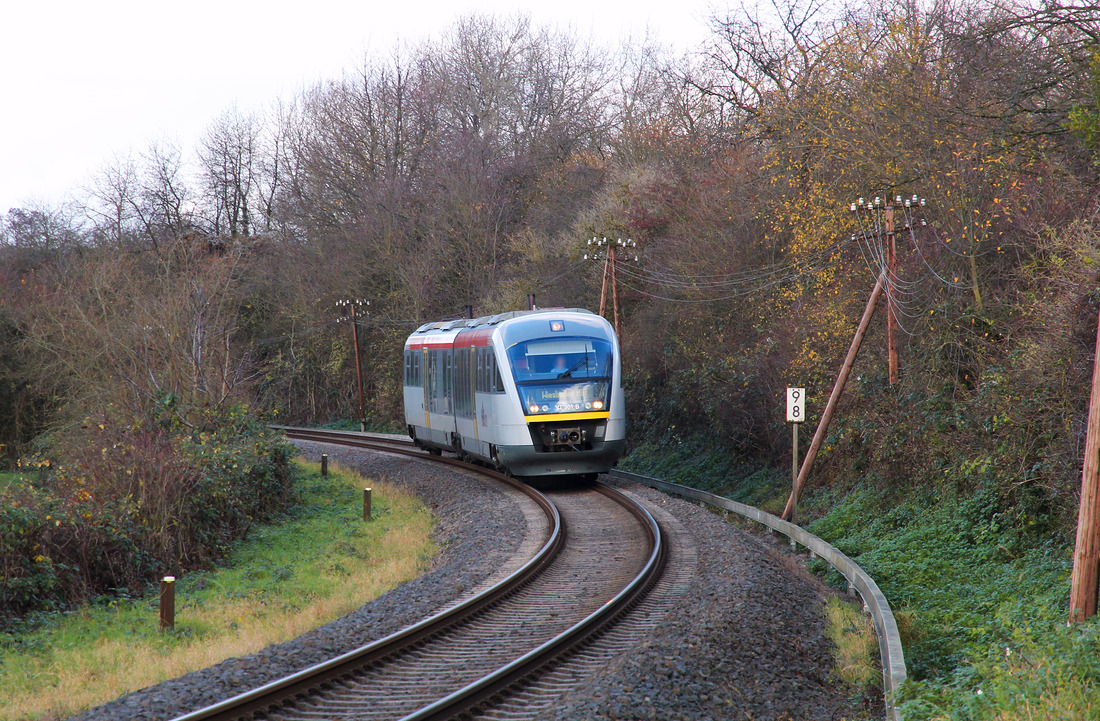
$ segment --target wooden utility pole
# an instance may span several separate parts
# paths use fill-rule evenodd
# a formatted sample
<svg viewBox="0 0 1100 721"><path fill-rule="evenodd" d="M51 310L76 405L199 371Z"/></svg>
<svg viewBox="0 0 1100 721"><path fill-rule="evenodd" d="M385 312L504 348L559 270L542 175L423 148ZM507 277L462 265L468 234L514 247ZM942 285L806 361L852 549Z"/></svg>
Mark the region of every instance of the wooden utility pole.
<svg viewBox="0 0 1100 721"><path fill-rule="evenodd" d="M1096 614L1098 599L1098 578L1100 574L1100 479L1100 385L1100 319L1098 326L1089 406L1078 522L1071 582L1071 595L1069 607L1069 619L1071 623L1083 621Z"/></svg>
<svg viewBox="0 0 1100 721"><path fill-rule="evenodd" d="M610 257L608 256L604 258L603 274L601 288L601 292L599 309L599 313L602 317L605 312L608 281L609 277Z"/></svg>
<svg viewBox="0 0 1100 721"><path fill-rule="evenodd" d="M831 394L828 400L809 448L803 461L790 496L783 512L781 518L789 521L793 518L798 498L806 482L812 464L822 444L840 395L843 390L850 373L875 307L886 282L884 271L879 277L865 308L864 312Z"/></svg>
<svg viewBox="0 0 1100 721"><path fill-rule="evenodd" d="M884 228L886 240L886 253L887 275L885 288L887 296L887 332L888 354L888 377L890 386L896 384L898 380L898 354L896 344L896 334L895 299L894 289L897 276L894 207L893 203L887 203L884 215Z"/></svg>
<svg viewBox="0 0 1100 721"><path fill-rule="evenodd" d="M889 385L895 385L899 378L899 359L896 336L898 327L897 316L898 299L896 290L898 278L897 264L896 235L898 231L911 230L909 210L926 206L926 201L916 195L906 199L899 195L893 199L877 197L870 201L861 198L850 206L852 213L865 212L869 219L869 228L862 229L863 235L876 238L883 254L886 296L888 375ZM900 210L904 216L902 226L898 228L895 213ZM860 221L862 227L864 221L861 216Z"/></svg>
<svg viewBox="0 0 1100 721"><path fill-rule="evenodd" d="M350 308L350 319L352 324L355 365L358 392L359 414L359 421L361 432L366 431L364 396L358 337L356 307L362 305L369 305L369 301L359 300L341 300L336 305Z"/></svg>
<svg viewBox="0 0 1100 721"><path fill-rule="evenodd" d="M620 317L617 278L617 248L621 247L628 250L637 247L636 242L630 239L618 239L613 243L606 238L601 239L593 238L588 241L588 246L592 247L592 252L584 254L584 259L603 259L604 263L603 268L599 312L601 316L605 315L608 285L610 280L611 289L613 316L612 320L616 335L621 335ZM633 260L637 262L638 256L634 255Z"/></svg>
<svg viewBox="0 0 1100 721"><path fill-rule="evenodd" d="M619 306L619 301L617 287L616 260L616 246L613 245L609 247L613 308L613 323L616 335L621 338Z"/></svg>

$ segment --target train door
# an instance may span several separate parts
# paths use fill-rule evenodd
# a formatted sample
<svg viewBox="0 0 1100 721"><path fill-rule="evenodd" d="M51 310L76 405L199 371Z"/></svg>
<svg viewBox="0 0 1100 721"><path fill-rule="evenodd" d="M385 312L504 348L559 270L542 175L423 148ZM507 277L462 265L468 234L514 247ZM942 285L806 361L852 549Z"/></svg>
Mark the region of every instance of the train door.
<svg viewBox="0 0 1100 721"><path fill-rule="evenodd" d="M431 411L431 399L430 390L432 386L433 368L434 370L433 356L425 347L422 351L422 376L424 395L425 428L431 429L430 415Z"/></svg>

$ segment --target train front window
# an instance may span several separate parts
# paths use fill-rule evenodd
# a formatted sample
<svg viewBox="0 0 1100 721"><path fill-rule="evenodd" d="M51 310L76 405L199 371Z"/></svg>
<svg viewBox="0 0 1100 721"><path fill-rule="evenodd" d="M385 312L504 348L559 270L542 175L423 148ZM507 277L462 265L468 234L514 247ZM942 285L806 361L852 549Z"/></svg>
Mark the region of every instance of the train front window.
<svg viewBox="0 0 1100 721"><path fill-rule="evenodd" d="M589 338L555 338L517 343L508 349L509 360L516 382L609 378L611 374L612 362L611 344L605 340Z"/></svg>
<svg viewBox="0 0 1100 721"><path fill-rule="evenodd" d="M609 404L610 379L613 367L612 347L609 341L590 338L557 338L535 340L514 344L507 352L525 415L588 412L606 412Z"/></svg>

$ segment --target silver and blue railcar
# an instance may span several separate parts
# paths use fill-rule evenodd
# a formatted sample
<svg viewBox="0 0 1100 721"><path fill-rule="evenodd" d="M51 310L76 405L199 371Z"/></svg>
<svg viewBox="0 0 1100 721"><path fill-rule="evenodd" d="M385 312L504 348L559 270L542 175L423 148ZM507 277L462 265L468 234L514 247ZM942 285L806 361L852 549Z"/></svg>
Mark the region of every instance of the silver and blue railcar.
<svg viewBox="0 0 1100 721"><path fill-rule="evenodd" d="M418 446L437 454L447 449L466 459L478 460L521 477L573 476L592 477L610 469L623 453L625 441L625 406L621 388L621 369L618 339L607 320L584 309L542 309L530 311L517 311L471 320L455 320L424 324L408 337L404 351L404 408L408 433Z"/></svg>

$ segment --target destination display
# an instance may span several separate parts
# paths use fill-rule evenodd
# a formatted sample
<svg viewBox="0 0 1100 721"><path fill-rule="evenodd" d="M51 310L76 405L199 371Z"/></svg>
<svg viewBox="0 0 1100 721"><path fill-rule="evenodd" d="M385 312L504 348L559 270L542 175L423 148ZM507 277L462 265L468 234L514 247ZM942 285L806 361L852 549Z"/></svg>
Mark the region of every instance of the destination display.
<svg viewBox="0 0 1100 721"><path fill-rule="evenodd" d="M607 410L609 383L605 380L563 384L527 384L517 387L527 415L565 413L603 412Z"/></svg>

